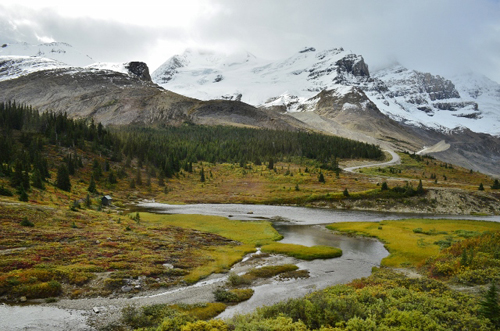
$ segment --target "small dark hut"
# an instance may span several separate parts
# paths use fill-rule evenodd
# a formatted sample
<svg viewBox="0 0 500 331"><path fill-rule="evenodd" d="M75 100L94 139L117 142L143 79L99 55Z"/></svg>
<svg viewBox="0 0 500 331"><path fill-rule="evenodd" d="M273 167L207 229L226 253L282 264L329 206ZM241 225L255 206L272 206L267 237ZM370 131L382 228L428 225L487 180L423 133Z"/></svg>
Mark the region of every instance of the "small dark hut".
<svg viewBox="0 0 500 331"><path fill-rule="evenodd" d="M108 195L106 195L102 197L101 201L103 206L107 206L111 205L112 201L112 197Z"/></svg>

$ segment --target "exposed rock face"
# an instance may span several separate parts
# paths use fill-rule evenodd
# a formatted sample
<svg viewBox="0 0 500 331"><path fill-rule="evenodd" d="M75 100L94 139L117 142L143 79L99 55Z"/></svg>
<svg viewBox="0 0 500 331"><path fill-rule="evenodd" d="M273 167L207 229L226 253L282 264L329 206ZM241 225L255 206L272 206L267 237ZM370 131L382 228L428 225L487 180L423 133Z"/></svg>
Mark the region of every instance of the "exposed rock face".
<svg viewBox="0 0 500 331"><path fill-rule="evenodd" d="M115 71L77 68L59 68L61 69L38 71L18 78L0 82L0 102L12 100L31 105L40 111L66 112L70 117L83 118L92 118L106 125L120 125L134 123L139 123L148 125L161 124L177 125L187 121L202 124L206 123L213 124L238 125L295 130L300 127L299 122L277 113L258 109L252 106L239 102L221 100L214 102L204 102L177 94L163 89L152 82ZM138 64L130 67L145 78L147 67Z"/></svg>
<svg viewBox="0 0 500 331"><path fill-rule="evenodd" d="M446 99L457 98L461 98L453 83L449 80L443 78L439 76L434 76L429 73L423 73L417 72L416 75L420 81L420 83L428 94L432 101Z"/></svg>
<svg viewBox="0 0 500 331"><path fill-rule="evenodd" d="M348 73L358 77L371 77L369 72L368 67L364 61L363 57L354 54L350 54L336 62L337 66L337 71L339 74Z"/></svg>
<svg viewBox="0 0 500 331"><path fill-rule="evenodd" d="M428 141L419 137L403 125L389 118L380 112L376 105L372 102L360 88L352 87L342 87L336 90L326 90L321 92L311 100L315 102L313 110L319 115L334 121L347 129L359 132L389 143L394 143L394 141L399 141L393 147L405 150L417 150Z"/></svg>
<svg viewBox="0 0 500 331"><path fill-rule="evenodd" d="M138 77L139 79L147 81L151 81L151 77L149 73L149 69L145 62L137 62L133 61L135 62L130 62L126 65L126 69L132 74Z"/></svg>

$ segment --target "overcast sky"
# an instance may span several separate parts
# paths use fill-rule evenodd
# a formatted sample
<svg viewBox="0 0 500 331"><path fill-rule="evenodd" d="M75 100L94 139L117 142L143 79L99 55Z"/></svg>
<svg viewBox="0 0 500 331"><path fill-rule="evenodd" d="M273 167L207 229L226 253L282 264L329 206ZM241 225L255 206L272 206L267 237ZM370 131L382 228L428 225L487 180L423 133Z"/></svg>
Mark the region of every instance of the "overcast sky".
<svg viewBox="0 0 500 331"><path fill-rule="evenodd" d="M183 52L185 48L194 47L213 49L225 52L244 49L258 57L272 60L286 58L306 46L314 46L319 50L340 47L362 55L372 71L397 61L409 68L445 75L470 71L481 72L500 83L500 4L498 0L379 0L208 0L141 0L127 6L124 1L114 2L87 0L83 5L75 5L70 1L48 0L2 0L0 7L0 43L23 41L35 44L50 41L61 41L69 43L97 61L108 62L120 62L139 60L146 62L152 71L170 57Z"/></svg>

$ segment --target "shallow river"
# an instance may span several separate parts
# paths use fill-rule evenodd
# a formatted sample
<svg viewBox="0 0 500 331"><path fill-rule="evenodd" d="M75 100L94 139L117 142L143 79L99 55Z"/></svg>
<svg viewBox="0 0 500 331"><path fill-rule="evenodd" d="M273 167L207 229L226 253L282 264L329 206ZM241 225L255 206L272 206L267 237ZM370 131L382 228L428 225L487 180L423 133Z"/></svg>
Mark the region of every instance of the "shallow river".
<svg viewBox="0 0 500 331"><path fill-rule="evenodd" d="M412 214L384 213L281 206L215 204L193 205L170 205L155 203L144 203L139 206L138 210L170 214L195 214L224 216L232 219L245 220L269 219L280 234L284 236L282 242L300 244L308 246L325 245L341 248L343 252L342 258L308 261L293 260L288 262L297 264L300 269L307 269L310 273L310 278L287 281L274 281L253 287L255 293L250 300L229 308L218 317L227 318L237 313L245 313L263 305L267 305L290 298L300 297L314 291L336 284L349 282L354 279L370 275L372 267L379 266L380 261L389 254L378 240L367 238L358 238L336 235L325 229L323 224L339 222L375 221L416 217L435 218L474 219L500 222L500 216L482 217L439 215L435 216ZM88 303L76 300L63 300L59 303L41 306L12 306L0 305L0 330L56 330L60 329L91 330L85 323L86 316L92 316L92 306L109 307L118 311L125 303L119 300L102 298ZM208 279L193 286L167 291L151 297L138 297L126 300L126 304L140 301L142 303L177 303L182 302L191 303L206 300L211 296L214 286L223 285L227 275L212 275ZM239 263L232 269L237 272L244 263ZM72 308L74 302L74 309L62 309L57 307Z"/></svg>
<svg viewBox="0 0 500 331"><path fill-rule="evenodd" d="M171 205L151 202L139 204L140 208L153 212L171 214L194 214L224 216L232 219L243 220L268 219L273 220L284 220L303 225L336 223L337 222L374 222L384 220L389 220L409 218L430 218L463 219L482 220L500 222L500 216L481 216L447 215L418 214L402 213L373 212L369 211L344 210L300 207L263 205L225 204L204 204L182 205Z"/></svg>

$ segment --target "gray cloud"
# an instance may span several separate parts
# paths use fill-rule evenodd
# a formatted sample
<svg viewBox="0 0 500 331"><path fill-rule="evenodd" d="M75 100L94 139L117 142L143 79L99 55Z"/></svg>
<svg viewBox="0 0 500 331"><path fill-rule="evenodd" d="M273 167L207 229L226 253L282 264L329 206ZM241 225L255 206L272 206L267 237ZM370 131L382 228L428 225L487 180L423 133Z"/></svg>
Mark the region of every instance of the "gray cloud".
<svg viewBox="0 0 500 331"><path fill-rule="evenodd" d="M0 6L0 42L10 42L16 40L37 43L35 34L67 42L92 56L95 60L115 62L133 60L142 60L147 62L153 70L170 56L182 51L182 47L197 46L208 48L217 48L226 51L245 49L260 57L274 59L290 56L305 46L313 46L319 49L341 47L363 55L370 68L375 69L396 61L410 68L446 75L471 70L480 72L500 82L500 3L493 0L430 0L408 1L393 0L373 1L351 0L251 0L207 0L219 9L212 15L196 19L193 25L182 28L143 26L138 22L128 24L99 19L62 17L53 10L21 10ZM18 21L16 31L10 22Z"/></svg>
<svg viewBox="0 0 500 331"><path fill-rule="evenodd" d="M412 68L447 74L459 71L475 70L490 74L500 81L500 64L498 60L500 37L500 4L496 1L480 0L468 1L442 0L400 1L396 0L378 1L364 1L356 0L342 1L314 0L310 1L292 0L271 2L260 0L248 2L232 1L216 1L223 4L228 9L216 18L203 23L201 39L213 41L227 40L235 46L250 48L251 51L271 57L279 57L289 55L304 46L314 46L321 49L336 47L341 47L363 55L373 69L396 61Z"/></svg>
<svg viewBox="0 0 500 331"><path fill-rule="evenodd" d="M25 10L21 12L0 6L0 18L2 22L0 26L0 42L26 42L34 44L40 43L37 37L48 37L58 41L66 42L100 62L122 62L134 60L145 60L150 59L148 52L159 40L175 40L185 38L183 30L175 28L164 28L160 29L148 26L141 26L133 23L127 24L100 19L84 18L70 18L64 17L51 10L36 11L32 10ZM167 51L166 57L171 56Z"/></svg>

